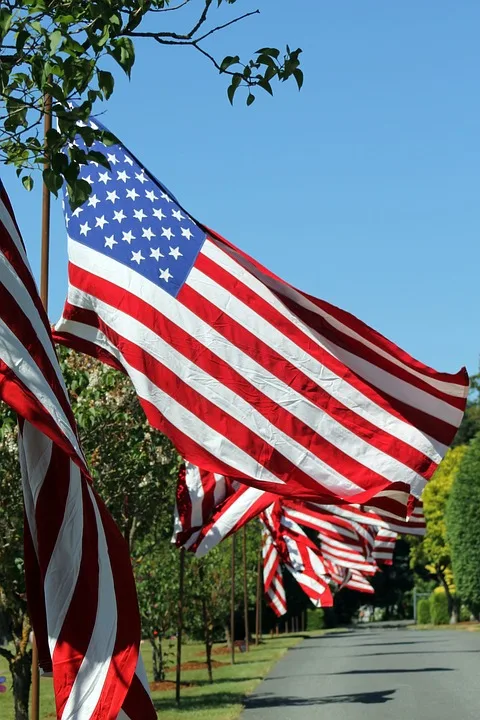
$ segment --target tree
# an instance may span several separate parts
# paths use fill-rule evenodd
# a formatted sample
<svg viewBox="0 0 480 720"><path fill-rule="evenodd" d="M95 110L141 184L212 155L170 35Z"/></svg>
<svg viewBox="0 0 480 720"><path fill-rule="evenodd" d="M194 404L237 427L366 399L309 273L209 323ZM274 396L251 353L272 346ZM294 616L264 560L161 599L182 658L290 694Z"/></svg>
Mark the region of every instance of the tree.
<svg viewBox="0 0 480 720"><path fill-rule="evenodd" d="M446 523L448 540L450 544L453 570L456 588L461 599L474 615L478 616L480 612L480 433L470 443L463 457L453 484L449 501L447 506Z"/></svg>
<svg viewBox="0 0 480 720"><path fill-rule="evenodd" d="M480 430L480 374L470 377L470 390L466 408L462 422L458 430L454 440L453 447L467 444Z"/></svg>
<svg viewBox="0 0 480 720"><path fill-rule="evenodd" d="M424 566L429 573L434 576L444 589L448 604L448 611L454 623L458 618L458 608L451 588L451 554L447 536L447 531L445 519L446 508L453 484L466 450L466 446L458 446L449 450L425 489L422 498L427 527L425 536L421 540L412 542L410 552L411 567Z"/></svg>
<svg viewBox="0 0 480 720"><path fill-rule="evenodd" d="M73 144L76 133L80 134L90 149L95 139L108 140L101 131L86 124L95 102L107 100L114 90L115 76L105 68L107 59L112 57L129 77L135 61L135 42L148 41L164 46L181 45L194 49L218 71L229 77L228 96L231 103L239 88L245 88L247 106L253 103L257 87L273 95L272 80L285 81L293 76L300 89L303 79L299 58L301 49L291 50L288 46L282 56L277 48L260 48L251 60L241 61L238 55L227 56L222 61L214 57L206 41L232 24L256 14L258 10L228 17L219 15L225 21L218 24L211 21L212 14L223 9L219 6L234 5L238 0L190 0L102 0L5 0L0 10L0 96L3 107L0 152L6 162L14 165L25 186L30 189L33 183L31 171L46 164L42 178L55 195L65 181L68 187L70 202L74 205L83 204L90 192L89 183L78 179L79 167L86 155ZM58 128L49 130L44 144L41 128L42 117L49 111L48 98L52 99L52 109L58 119ZM102 155L90 151L87 158L109 166ZM179 23L170 22L173 13L185 27L184 31L173 30Z"/></svg>
<svg viewBox="0 0 480 720"><path fill-rule="evenodd" d="M15 720L28 720L29 691L31 679L31 650L29 645L30 625L27 609L23 568L23 530L22 487L18 457L16 423L13 412L4 404L0 402L0 539L0 613L4 619L8 638L13 641L13 650L6 647L0 647L0 654L7 660L12 679L13 689Z"/></svg>

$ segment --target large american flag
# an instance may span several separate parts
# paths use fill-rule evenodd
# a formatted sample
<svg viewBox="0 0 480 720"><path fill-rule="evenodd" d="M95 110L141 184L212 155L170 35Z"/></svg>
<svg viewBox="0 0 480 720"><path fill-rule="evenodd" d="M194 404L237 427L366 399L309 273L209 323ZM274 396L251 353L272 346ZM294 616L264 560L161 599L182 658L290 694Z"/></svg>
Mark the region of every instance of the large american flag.
<svg viewBox="0 0 480 720"><path fill-rule="evenodd" d="M52 341L48 320L40 301L13 213L4 189L0 183L0 397L16 411L19 417L19 450L25 505L25 571L30 612L39 650L40 664L44 671L53 673L57 717L62 720L148 720L157 717L149 696L148 685L139 653L140 622L133 576L127 546L103 504L93 489L78 438L72 411Z"/></svg>
<svg viewBox="0 0 480 720"><path fill-rule="evenodd" d="M237 478L281 494L307 497L330 496L363 502L392 483L403 482L418 496L449 446L462 419L469 384L465 369L456 374L440 373L424 365L348 313L293 288L217 234L196 221L121 143L108 147L95 143L92 149L104 153L112 167L108 170L91 162L82 168L80 176L92 185L92 194L85 204L73 212L66 197L65 208L69 255L69 292L63 315L57 326L57 340L98 357L129 373L151 424L168 435L185 458L203 469Z"/></svg>

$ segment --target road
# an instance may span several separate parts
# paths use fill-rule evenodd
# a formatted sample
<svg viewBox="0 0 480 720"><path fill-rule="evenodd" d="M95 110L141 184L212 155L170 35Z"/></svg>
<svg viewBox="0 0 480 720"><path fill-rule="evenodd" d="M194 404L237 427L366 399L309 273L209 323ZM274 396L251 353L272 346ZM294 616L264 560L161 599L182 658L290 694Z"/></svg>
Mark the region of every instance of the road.
<svg viewBox="0 0 480 720"><path fill-rule="evenodd" d="M399 629L363 629L307 639L287 653L247 701L241 720L347 720L480 720L480 682L479 678L480 632L454 631L423 631Z"/></svg>

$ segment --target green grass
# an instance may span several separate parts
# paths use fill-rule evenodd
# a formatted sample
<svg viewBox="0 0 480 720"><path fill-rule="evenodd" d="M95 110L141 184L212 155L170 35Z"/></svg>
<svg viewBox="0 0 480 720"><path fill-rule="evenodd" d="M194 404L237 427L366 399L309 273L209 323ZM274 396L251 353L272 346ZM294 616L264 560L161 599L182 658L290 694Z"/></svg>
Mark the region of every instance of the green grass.
<svg viewBox="0 0 480 720"><path fill-rule="evenodd" d="M464 631L476 632L480 631L480 623L474 622L463 622L461 623L444 625L422 624L407 626L408 630L441 630Z"/></svg>
<svg viewBox="0 0 480 720"><path fill-rule="evenodd" d="M281 657L292 647L299 643L304 635L296 634L266 638L259 647L253 646L247 654L236 651L236 665L230 665L230 655L215 653L221 646L215 646L213 659L223 664L213 670L214 684L208 684L207 670L190 670L182 672L182 682L191 683L191 687L182 687L181 707L177 709L173 691L156 691L151 694L161 720L235 720L239 715L243 706L244 697L253 691L258 684ZM0 675L7 675L8 692L0 695L0 720L13 720L13 702L10 678L5 661L0 657ZM51 679L41 679L41 720L54 719L55 714L52 683ZM188 644L182 648L182 664L191 661L204 662L203 644ZM152 662L148 643L144 643L141 648L148 676L152 677ZM174 671L167 674L167 680L175 680ZM312 636L323 634L323 630L307 634Z"/></svg>

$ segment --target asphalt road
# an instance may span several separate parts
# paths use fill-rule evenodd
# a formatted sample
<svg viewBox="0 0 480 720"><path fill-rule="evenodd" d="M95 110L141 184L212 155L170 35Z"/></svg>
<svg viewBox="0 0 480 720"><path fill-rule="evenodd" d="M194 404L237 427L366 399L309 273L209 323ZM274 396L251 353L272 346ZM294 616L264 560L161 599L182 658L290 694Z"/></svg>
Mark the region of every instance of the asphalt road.
<svg viewBox="0 0 480 720"><path fill-rule="evenodd" d="M399 629L365 629L307 639L287 653L247 701L242 720L378 720L480 720L480 632L454 631L423 631Z"/></svg>

